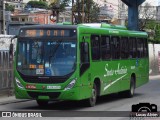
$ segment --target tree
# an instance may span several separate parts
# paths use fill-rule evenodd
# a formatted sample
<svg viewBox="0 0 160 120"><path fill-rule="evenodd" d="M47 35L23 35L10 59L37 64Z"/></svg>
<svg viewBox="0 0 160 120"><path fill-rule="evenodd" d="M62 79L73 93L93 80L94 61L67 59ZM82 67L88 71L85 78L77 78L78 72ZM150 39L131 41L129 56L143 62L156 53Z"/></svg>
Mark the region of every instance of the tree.
<svg viewBox="0 0 160 120"><path fill-rule="evenodd" d="M152 6L148 3L147 2L144 6L140 6L139 9L139 28L140 30L144 30L145 27L147 23L147 21L154 19L154 18L156 15L156 10L154 6Z"/></svg>
<svg viewBox="0 0 160 120"><path fill-rule="evenodd" d="M145 25L144 30L148 32L149 36L150 43L151 42L156 43L160 43L160 23L154 20L150 20L146 22L146 27Z"/></svg>
<svg viewBox="0 0 160 120"><path fill-rule="evenodd" d="M9 11L14 12L15 7L13 5L9 5L7 2L5 5L6 11Z"/></svg>
<svg viewBox="0 0 160 120"><path fill-rule="evenodd" d="M68 4L72 1L70 0L55 0L54 2L49 5L49 9L53 10L51 11L57 11L62 12L66 9L64 8L70 5Z"/></svg>
<svg viewBox="0 0 160 120"><path fill-rule="evenodd" d="M48 9L48 4L46 2L42 1L30 1L27 3L27 7L34 8Z"/></svg>
<svg viewBox="0 0 160 120"><path fill-rule="evenodd" d="M49 5L49 9L51 9L54 17L55 15L57 19L56 21L59 22L59 12L62 12L66 9L64 8L70 5L68 4L72 1L70 0L55 0L54 2Z"/></svg>
<svg viewBox="0 0 160 120"><path fill-rule="evenodd" d="M91 22L98 22L98 17L100 10L100 9L99 5L92 0L81 0L80 2L76 2L74 6L73 5L74 18L76 19L76 23L81 23L86 22L90 23L89 22L93 23Z"/></svg>
<svg viewBox="0 0 160 120"><path fill-rule="evenodd" d="M152 6L148 3L147 2L144 6L140 6L139 13L139 29L144 31L148 32L150 42L156 43L160 42L160 23L156 21L156 7Z"/></svg>

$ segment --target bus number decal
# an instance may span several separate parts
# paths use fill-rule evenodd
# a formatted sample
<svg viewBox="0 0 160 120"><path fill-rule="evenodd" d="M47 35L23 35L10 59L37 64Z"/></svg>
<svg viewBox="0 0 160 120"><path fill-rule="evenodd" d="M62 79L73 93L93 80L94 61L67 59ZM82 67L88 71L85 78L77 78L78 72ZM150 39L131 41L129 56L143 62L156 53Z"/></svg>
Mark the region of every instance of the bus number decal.
<svg viewBox="0 0 160 120"><path fill-rule="evenodd" d="M44 69L36 69L36 74L38 74L41 75L39 74L43 75L44 73Z"/></svg>

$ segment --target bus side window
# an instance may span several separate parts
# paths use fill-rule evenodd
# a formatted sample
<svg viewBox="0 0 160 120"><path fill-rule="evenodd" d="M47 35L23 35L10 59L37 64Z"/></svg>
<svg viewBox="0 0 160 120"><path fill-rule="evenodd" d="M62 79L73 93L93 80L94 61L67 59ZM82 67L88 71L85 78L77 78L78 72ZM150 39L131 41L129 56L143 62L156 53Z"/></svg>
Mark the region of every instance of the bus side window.
<svg viewBox="0 0 160 120"><path fill-rule="evenodd" d="M129 38L129 58L136 58L137 56L137 52L136 43L136 39L134 38Z"/></svg>
<svg viewBox="0 0 160 120"><path fill-rule="evenodd" d="M144 57L148 57L148 46L147 39L143 39L144 43L143 41L144 45Z"/></svg>
<svg viewBox="0 0 160 120"><path fill-rule="evenodd" d="M80 71L80 75L81 75L88 69L90 65L89 56L89 44L86 42L81 42L80 46L81 44L81 49L80 54L81 52L81 58Z"/></svg>
<svg viewBox="0 0 160 120"><path fill-rule="evenodd" d="M122 37L120 41L121 41L121 49L120 47L121 53L121 58L124 59L129 57L129 51L128 53L129 49L128 42L128 38L124 37Z"/></svg>
<svg viewBox="0 0 160 120"><path fill-rule="evenodd" d="M111 41L112 55L112 59L119 59L120 57L120 41L118 37L112 37Z"/></svg>
<svg viewBox="0 0 160 120"><path fill-rule="evenodd" d="M97 35L92 35L91 38L91 48L92 52L91 50L92 57L92 60L99 60L100 58L100 37Z"/></svg>
<svg viewBox="0 0 160 120"><path fill-rule="evenodd" d="M133 45L133 58L136 58L137 56L137 43L136 45L137 41L136 38L133 38L133 43L132 41Z"/></svg>
<svg viewBox="0 0 160 120"><path fill-rule="evenodd" d="M89 44L86 42L82 42L81 45L81 63L89 63Z"/></svg>
<svg viewBox="0 0 160 120"><path fill-rule="evenodd" d="M111 58L111 50L110 41L110 37L108 36L102 36L101 39L102 37L101 41L102 39L101 44L101 54L102 60L106 60Z"/></svg>
<svg viewBox="0 0 160 120"><path fill-rule="evenodd" d="M138 38L137 41L137 52L138 58L142 58L143 56L143 52L144 54L143 49L143 39L142 38Z"/></svg>

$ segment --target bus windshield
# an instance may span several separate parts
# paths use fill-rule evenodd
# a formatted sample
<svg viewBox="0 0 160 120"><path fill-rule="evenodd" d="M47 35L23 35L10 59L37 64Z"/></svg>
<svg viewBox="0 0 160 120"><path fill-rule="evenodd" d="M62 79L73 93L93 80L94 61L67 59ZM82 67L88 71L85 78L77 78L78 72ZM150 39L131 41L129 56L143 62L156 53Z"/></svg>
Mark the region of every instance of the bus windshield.
<svg viewBox="0 0 160 120"><path fill-rule="evenodd" d="M76 38L74 41L73 39L71 40L63 38L61 39L50 39L46 40L46 38L42 39L35 39L37 38L31 39L27 38L27 40L19 39L18 43L17 70L22 74L32 76L63 76L67 75L71 73L75 70L76 62Z"/></svg>

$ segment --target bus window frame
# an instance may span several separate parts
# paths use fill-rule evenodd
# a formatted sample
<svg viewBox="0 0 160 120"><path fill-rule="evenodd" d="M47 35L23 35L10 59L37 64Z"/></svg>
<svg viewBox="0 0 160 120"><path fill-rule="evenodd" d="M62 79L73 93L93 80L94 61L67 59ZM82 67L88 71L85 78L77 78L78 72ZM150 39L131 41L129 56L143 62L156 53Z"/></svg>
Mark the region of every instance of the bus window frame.
<svg viewBox="0 0 160 120"><path fill-rule="evenodd" d="M101 61L101 44L100 46L101 42L101 35L95 34L91 34L90 38L91 42L91 56L92 62ZM93 42L92 38L93 36L96 37L100 38L98 40L99 44L98 48L99 46L99 53L98 51L99 55L98 57L100 58L94 59L93 58L93 49L92 40Z"/></svg>
<svg viewBox="0 0 160 120"><path fill-rule="evenodd" d="M144 42L144 46L146 49L146 51L144 51L144 58L147 58L149 56L148 45L148 39L147 38L143 38ZM146 53L145 54L145 52L146 52Z"/></svg>
<svg viewBox="0 0 160 120"><path fill-rule="evenodd" d="M120 42L121 44L120 40L121 36L112 36L111 34L110 38L111 52L111 56L112 54L111 59L114 60L120 60L121 59L120 50ZM119 50L116 50L115 53L118 51L119 51L119 58L112 58L114 57L113 54L114 56L113 52L113 48L112 43L113 45L112 41L113 43L113 38L117 38L117 39L119 42Z"/></svg>
<svg viewBox="0 0 160 120"><path fill-rule="evenodd" d="M127 36L121 36L120 39L120 59L124 60L129 58L129 53L130 55L129 50L129 37ZM125 51L127 49L127 58L126 56L122 58L122 39L124 39L125 38L127 42L125 45L125 49L126 47Z"/></svg>
<svg viewBox="0 0 160 120"><path fill-rule="evenodd" d="M136 39L137 40L137 58L144 58L144 38L137 37ZM140 42L141 43L142 42L142 44L140 44L140 47L142 47L143 46L143 50L142 51L140 51L140 56L138 52L138 42ZM143 45L141 46L141 45ZM141 49L141 48L140 48Z"/></svg>
<svg viewBox="0 0 160 120"><path fill-rule="evenodd" d="M132 51L131 50L130 47L129 47L129 58L132 59L137 59L137 43L137 37L128 37L129 43L131 40L131 44L128 45L130 46L132 44L131 48L132 46ZM135 42L135 47L134 46L133 43L134 40ZM133 48L136 48L135 51L133 50L135 49ZM132 55L131 54L131 53L132 52ZM134 55L135 53L135 57Z"/></svg>
<svg viewBox="0 0 160 120"><path fill-rule="evenodd" d="M112 54L111 51L112 53L111 48L111 36L107 35L101 35L100 40L100 57L102 61L110 61L112 58ZM110 50L109 51L110 57L105 59L102 57L102 39L103 37L107 38L108 37L109 38L109 42ZM107 48L106 47L106 49L107 49Z"/></svg>
<svg viewBox="0 0 160 120"><path fill-rule="evenodd" d="M90 43L83 41L85 42L80 42L80 76L84 75L83 74L84 72L85 74L85 72L90 66L90 53L89 49L90 51L89 44ZM87 56L85 55L87 52L88 56L87 54L88 60L88 62L84 61L82 61L82 56ZM87 48L86 46L87 44ZM86 50L87 50L87 51L86 52ZM84 58L83 57L83 59L84 59Z"/></svg>

